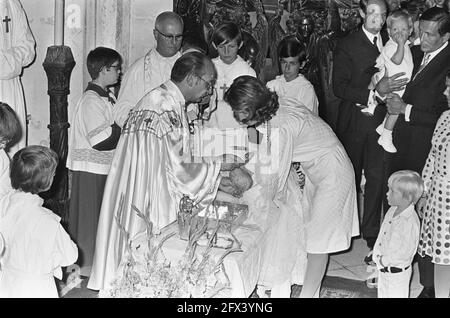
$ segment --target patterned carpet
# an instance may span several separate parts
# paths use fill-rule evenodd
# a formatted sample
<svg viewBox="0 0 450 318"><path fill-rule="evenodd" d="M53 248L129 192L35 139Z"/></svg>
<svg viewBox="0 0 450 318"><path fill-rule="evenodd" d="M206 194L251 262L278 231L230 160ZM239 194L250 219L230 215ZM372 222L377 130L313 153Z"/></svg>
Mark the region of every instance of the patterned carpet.
<svg viewBox="0 0 450 318"><path fill-rule="evenodd" d="M369 289L366 285L364 281L360 281L342 278L340 277L327 276L324 280L319 298L376 298L377 294L376 289ZM63 298L96 298L98 293L86 288L87 282L87 278L83 277L81 284L69 290L68 288L64 289L65 286L61 283L59 285L59 289L65 292ZM298 285L293 285L291 291L291 298L298 298L302 287Z"/></svg>

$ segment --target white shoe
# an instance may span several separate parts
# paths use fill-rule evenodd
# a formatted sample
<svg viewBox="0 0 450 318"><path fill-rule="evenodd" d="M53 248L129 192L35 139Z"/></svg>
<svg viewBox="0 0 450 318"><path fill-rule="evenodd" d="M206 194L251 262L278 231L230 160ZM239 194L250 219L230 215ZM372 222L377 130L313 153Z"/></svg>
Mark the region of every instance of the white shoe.
<svg viewBox="0 0 450 318"><path fill-rule="evenodd" d="M380 144L386 152L392 153L396 153L398 151L392 142L392 137L390 138L384 134L380 136L380 137L378 140L378 144Z"/></svg>
<svg viewBox="0 0 450 318"><path fill-rule="evenodd" d="M385 128L384 128L386 120L386 116L383 120L383 122L376 128L376 132L380 135L382 135Z"/></svg>
<svg viewBox="0 0 450 318"><path fill-rule="evenodd" d="M384 128L384 120L383 123L382 123L376 128L376 132L380 135L382 135Z"/></svg>

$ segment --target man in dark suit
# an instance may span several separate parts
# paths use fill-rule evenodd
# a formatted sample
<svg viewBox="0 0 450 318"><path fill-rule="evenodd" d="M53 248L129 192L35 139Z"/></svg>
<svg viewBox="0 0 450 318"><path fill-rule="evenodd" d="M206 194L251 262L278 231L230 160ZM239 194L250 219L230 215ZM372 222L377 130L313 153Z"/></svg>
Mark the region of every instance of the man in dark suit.
<svg viewBox="0 0 450 318"><path fill-rule="evenodd" d="M425 162L431 147L431 140L436 123L442 112L448 109L446 98L443 94L446 87L445 82L446 74L450 69L450 46L448 42L450 35L450 16L444 9L435 7L424 12L419 20L419 26L421 45L412 48L414 67L412 79L407 85L402 98L392 93L387 95L387 106L389 114L400 114L393 132L393 140L398 152L394 154L387 154L387 177L395 171L408 169L422 173ZM431 262L431 258L427 256L423 258L418 256L420 276L420 281L424 288L419 297L434 297L434 266ZM383 79L377 85L377 91L382 95L386 94L389 90L383 87L387 80Z"/></svg>
<svg viewBox="0 0 450 318"><path fill-rule="evenodd" d="M363 170L366 179L363 214L361 225L361 232L368 246L372 250L380 228L381 214L381 208L384 195L383 188L383 150L377 141L379 136L376 132L377 127L382 121L387 110L383 107L377 107L374 116L368 116L360 111L370 102L374 100L374 92L368 89L372 75L378 71L375 67L375 62L383 46L383 42L387 40L381 38L380 31L386 20L386 5L384 0L360 0L360 13L364 21L363 25L360 29L341 40L334 53L333 86L334 94L341 99L336 130L338 136L345 148L351 160L354 167L357 187L359 191ZM391 77L386 85L391 89L398 90L406 84L407 80L395 78L399 76ZM366 264L371 262L371 252L365 259Z"/></svg>

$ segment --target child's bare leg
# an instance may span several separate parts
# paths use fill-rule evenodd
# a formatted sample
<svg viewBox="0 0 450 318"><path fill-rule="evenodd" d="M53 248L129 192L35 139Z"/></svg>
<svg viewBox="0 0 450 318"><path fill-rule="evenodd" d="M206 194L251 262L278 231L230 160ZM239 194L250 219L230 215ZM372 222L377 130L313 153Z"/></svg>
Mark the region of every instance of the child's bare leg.
<svg viewBox="0 0 450 318"><path fill-rule="evenodd" d="M309 298L318 297L320 290L321 283L324 276L328 260L329 254L313 254L307 253L307 264L304 282L303 286L301 291L300 298Z"/></svg>
<svg viewBox="0 0 450 318"><path fill-rule="evenodd" d="M434 267L434 274L435 294L436 298L447 298L449 297L450 287L450 266L448 265L441 265L435 264Z"/></svg>
<svg viewBox="0 0 450 318"><path fill-rule="evenodd" d="M384 127L386 129L392 131L398 118L398 115L394 115L388 114L386 117Z"/></svg>

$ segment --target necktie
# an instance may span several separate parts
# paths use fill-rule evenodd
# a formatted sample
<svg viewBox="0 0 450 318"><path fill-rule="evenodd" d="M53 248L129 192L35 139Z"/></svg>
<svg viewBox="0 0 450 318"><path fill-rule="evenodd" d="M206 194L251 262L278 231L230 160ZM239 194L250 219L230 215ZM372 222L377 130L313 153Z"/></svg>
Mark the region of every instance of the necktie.
<svg viewBox="0 0 450 318"><path fill-rule="evenodd" d="M422 63L419 68L417 72L414 77L414 78L425 68L428 63L430 58L430 54L428 53L427 52L424 56Z"/></svg>
<svg viewBox="0 0 450 318"><path fill-rule="evenodd" d="M378 51L379 49L378 48L377 41L377 37L376 35L373 39L373 44Z"/></svg>

